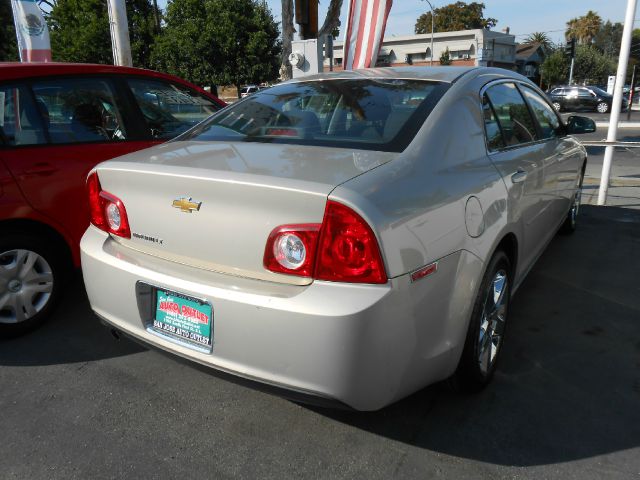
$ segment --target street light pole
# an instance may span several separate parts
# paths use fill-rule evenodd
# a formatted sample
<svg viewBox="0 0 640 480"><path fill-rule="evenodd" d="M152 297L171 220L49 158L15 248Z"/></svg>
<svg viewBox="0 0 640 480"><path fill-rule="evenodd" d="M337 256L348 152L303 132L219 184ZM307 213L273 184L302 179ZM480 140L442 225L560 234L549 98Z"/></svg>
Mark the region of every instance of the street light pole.
<svg viewBox="0 0 640 480"><path fill-rule="evenodd" d="M434 11L433 6L429 0L424 0L429 4L431 11L431 46L430 53L431 51L430 58L430 66L433 66L433 53L434 37L433 39L434 31Z"/></svg>
<svg viewBox="0 0 640 480"><path fill-rule="evenodd" d="M607 141L612 142L616 142L617 134L618 124L622 102L622 89L624 84L631 45L633 25L636 7L636 0L628 0L624 26L621 42L620 53L612 103L609 127L607 137ZM609 144L605 150L599 190L597 204L601 206L606 204L609 184L614 147Z"/></svg>

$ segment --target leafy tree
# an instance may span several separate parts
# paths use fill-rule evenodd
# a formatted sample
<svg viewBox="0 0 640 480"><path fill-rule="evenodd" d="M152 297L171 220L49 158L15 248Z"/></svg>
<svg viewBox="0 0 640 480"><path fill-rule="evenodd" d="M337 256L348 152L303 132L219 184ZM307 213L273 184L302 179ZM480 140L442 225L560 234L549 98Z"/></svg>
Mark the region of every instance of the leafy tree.
<svg viewBox="0 0 640 480"><path fill-rule="evenodd" d="M439 8L434 9L434 32L442 32L485 28L489 29L495 26L498 21L493 18L485 18L483 12L485 7L484 3L474 2L468 4L462 1L458 1ZM415 34L421 34L431 33L431 12L429 11L419 16L415 25Z"/></svg>
<svg viewBox="0 0 640 480"><path fill-rule="evenodd" d="M6 0L0 0L0 61L19 61L16 35L14 26L12 10L10 1Z"/></svg>
<svg viewBox="0 0 640 480"><path fill-rule="evenodd" d="M574 66L574 80L576 83L593 84L606 84L608 76L616 74L618 61L602 53L596 48L590 45L579 45L576 49L576 54Z"/></svg>
<svg viewBox="0 0 640 480"><path fill-rule="evenodd" d="M545 52L549 52L553 50L554 46L548 35L544 32L534 32L526 37L523 43L527 44L531 44L536 43L541 45Z"/></svg>
<svg viewBox="0 0 640 480"><path fill-rule="evenodd" d="M107 6L104 0L57 0L47 17L49 27L53 59L59 61L109 64L113 62L113 58ZM126 4L133 65L141 67L150 67L150 48L153 43L156 24L154 16L155 12L149 0L128 0Z"/></svg>
<svg viewBox="0 0 640 480"><path fill-rule="evenodd" d="M602 23L602 19L596 12L589 10L586 15L572 19L567 22L567 28L565 32L565 38L568 40L575 38L579 44L591 44L600 30Z"/></svg>
<svg viewBox="0 0 640 480"><path fill-rule="evenodd" d="M439 59L440 65L447 66L447 65L451 65L450 52L448 46L441 54Z"/></svg>
<svg viewBox="0 0 640 480"><path fill-rule="evenodd" d="M219 84L226 85L235 84L239 95L240 86L245 83L255 83L276 78L280 61L280 48L278 27L270 11L261 0L173 0L167 5L166 25L153 50L152 58L155 68L173 73L201 85Z"/></svg>
<svg viewBox="0 0 640 480"><path fill-rule="evenodd" d="M548 87L559 84L565 84L568 80L570 64L569 65L569 60L560 47L547 56L541 66L541 72L542 82Z"/></svg>
<svg viewBox="0 0 640 480"><path fill-rule="evenodd" d="M606 55L618 57L619 53L623 30L623 23L612 23L608 20L602 24L600 29L594 38L593 45Z"/></svg>

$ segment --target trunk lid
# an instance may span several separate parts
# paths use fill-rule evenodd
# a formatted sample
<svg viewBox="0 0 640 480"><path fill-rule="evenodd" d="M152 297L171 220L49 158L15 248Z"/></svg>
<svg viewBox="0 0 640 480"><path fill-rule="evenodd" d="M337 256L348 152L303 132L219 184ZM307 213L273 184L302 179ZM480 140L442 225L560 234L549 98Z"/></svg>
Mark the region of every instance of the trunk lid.
<svg viewBox="0 0 640 480"><path fill-rule="evenodd" d="M209 270L257 279L308 285L310 279L273 273L263 268L263 255L268 236L275 227L286 224L322 222L327 196L338 185L394 158L396 153L345 150L333 148L255 143L234 143L172 142L100 164L97 169L102 188L121 199L126 208L132 234L131 240L114 237L119 242L133 249L169 260Z"/></svg>

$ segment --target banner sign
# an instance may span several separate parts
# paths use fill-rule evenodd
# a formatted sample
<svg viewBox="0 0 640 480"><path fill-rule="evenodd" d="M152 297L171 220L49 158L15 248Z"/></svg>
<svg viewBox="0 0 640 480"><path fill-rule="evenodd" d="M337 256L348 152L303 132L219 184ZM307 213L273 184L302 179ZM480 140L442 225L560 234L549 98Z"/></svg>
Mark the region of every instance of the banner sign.
<svg viewBox="0 0 640 480"><path fill-rule="evenodd" d="M343 64L345 70L375 67L376 62L383 39L387 20L392 4L392 0L348 0L347 26L344 43Z"/></svg>
<svg viewBox="0 0 640 480"><path fill-rule="evenodd" d="M51 62L51 51L48 28L45 20L36 0L11 0L15 27L17 38L20 57L21 62Z"/></svg>

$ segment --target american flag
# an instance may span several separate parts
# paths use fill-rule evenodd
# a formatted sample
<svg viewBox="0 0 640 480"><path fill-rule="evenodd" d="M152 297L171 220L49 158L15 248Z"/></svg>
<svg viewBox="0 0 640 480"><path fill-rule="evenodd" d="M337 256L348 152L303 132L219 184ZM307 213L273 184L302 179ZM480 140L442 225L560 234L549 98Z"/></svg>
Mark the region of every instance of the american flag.
<svg viewBox="0 0 640 480"><path fill-rule="evenodd" d="M343 66L345 70L374 67L384 35L387 20L392 4L392 0L348 0L347 28L345 37L343 59Z"/></svg>

